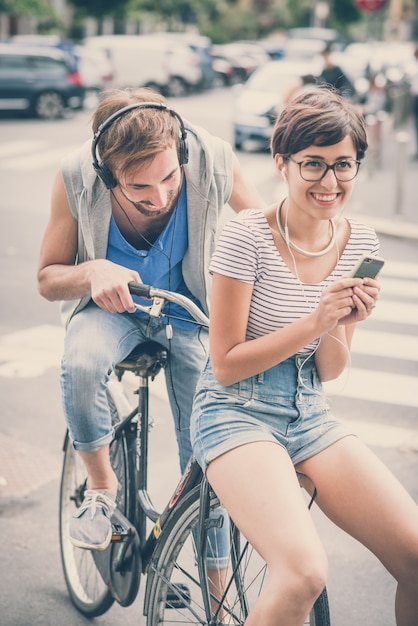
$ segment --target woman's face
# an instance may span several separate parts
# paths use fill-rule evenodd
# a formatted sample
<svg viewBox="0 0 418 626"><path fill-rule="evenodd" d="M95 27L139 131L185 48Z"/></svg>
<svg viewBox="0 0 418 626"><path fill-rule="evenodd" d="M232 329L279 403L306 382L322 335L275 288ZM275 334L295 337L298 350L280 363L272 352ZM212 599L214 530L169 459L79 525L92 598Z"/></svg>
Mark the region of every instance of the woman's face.
<svg viewBox="0 0 418 626"><path fill-rule="evenodd" d="M347 202L351 195L355 182L355 177L350 180L337 180L334 170L328 169L320 181L304 180L301 174L306 178L318 178L326 169L325 165L330 166L336 164L335 169L339 178L345 178L355 174L357 169L356 160L357 156L352 138L348 134L343 140L336 144L329 146L310 146L292 155L285 163L280 155L275 157L277 168L287 180L289 188L289 196L290 206L297 205L305 212L317 218L324 219L329 219L337 214ZM303 162L302 168L297 164Z"/></svg>

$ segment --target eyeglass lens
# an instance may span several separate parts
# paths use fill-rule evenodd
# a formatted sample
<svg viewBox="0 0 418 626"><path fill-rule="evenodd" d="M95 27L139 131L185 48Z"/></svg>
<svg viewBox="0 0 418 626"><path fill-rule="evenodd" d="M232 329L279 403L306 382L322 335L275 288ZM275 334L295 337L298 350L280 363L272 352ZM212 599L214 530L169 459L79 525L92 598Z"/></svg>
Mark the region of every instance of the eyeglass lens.
<svg viewBox="0 0 418 626"><path fill-rule="evenodd" d="M301 176L306 180L312 182L321 180L325 175L329 169L332 169L338 181L348 181L353 179L357 174L359 165L355 160L349 159L338 161L331 165L329 165L323 161L311 159L299 162Z"/></svg>

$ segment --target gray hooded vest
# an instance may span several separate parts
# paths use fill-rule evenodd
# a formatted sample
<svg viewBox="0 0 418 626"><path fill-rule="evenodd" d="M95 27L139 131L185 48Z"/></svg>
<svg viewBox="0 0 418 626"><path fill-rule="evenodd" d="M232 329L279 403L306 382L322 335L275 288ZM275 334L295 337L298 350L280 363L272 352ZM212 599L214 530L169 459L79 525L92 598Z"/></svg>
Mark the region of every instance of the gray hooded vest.
<svg viewBox="0 0 418 626"><path fill-rule="evenodd" d="M189 162L184 168L187 186L188 248L183 259L182 270L187 287L202 305L203 309L208 313L210 290L209 262L214 250L219 214L231 195L233 182L232 149L228 143L211 135L203 129L186 124L189 155ZM110 193L92 168L91 143L89 140L75 153L71 155L64 161L62 171L64 183L71 211L78 224L78 248L77 263L95 259L106 258L106 254L111 213ZM83 308L91 300L88 295L81 299L61 302L62 321L67 324L73 315Z"/></svg>

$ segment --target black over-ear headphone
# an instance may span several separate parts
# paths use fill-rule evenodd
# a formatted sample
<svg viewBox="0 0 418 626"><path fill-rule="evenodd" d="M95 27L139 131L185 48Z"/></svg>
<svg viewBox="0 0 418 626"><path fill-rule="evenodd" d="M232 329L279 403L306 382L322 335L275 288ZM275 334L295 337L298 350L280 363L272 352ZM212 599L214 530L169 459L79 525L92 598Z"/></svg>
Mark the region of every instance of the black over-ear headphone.
<svg viewBox="0 0 418 626"><path fill-rule="evenodd" d="M188 156L187 133L185 129L183 121L179 114L164 104L156 102L142 102L129 105L117 111L113 114L100 125L92 140L92 149L93 165L94 169L105 185L109 189L115 188L118 184L112 173L105 163L100 163L98 159L97 150L97 144L104 131L117 119L129 111L138 108L147 108L167 111L178 120L180 129L179 150L179 162L181 166L187 164L188 160Z"/></svg>

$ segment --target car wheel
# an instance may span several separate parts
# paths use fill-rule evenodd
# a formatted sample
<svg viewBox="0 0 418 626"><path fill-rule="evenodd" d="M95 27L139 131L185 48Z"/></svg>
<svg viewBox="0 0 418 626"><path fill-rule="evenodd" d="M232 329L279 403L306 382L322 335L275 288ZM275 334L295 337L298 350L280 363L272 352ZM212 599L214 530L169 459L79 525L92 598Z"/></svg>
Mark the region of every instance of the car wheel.
<svg viewBox="0 0 418 626"><path fill-rule="evenodd" d="M55 119L62 118L65 107L63 99L57 92L50 91L48 92L44 92L37 97L34 106L34 111L37 117L44 119Z"/></svg>
<svg viewBox="0 0 418 626"><path fill-rule="evenodd" d="M242 150L242 147L243 143L241 139L237 136L235 136L234 141L234 148L237 150Z"/></svg>
<svg viewBox="0 0 418 626"><path fill-rule="evenodd" d="M188 91L187 85L184 80L176 76L171 76L168 87L168 95L171 97L182 97L186 95Z"/></svg>

